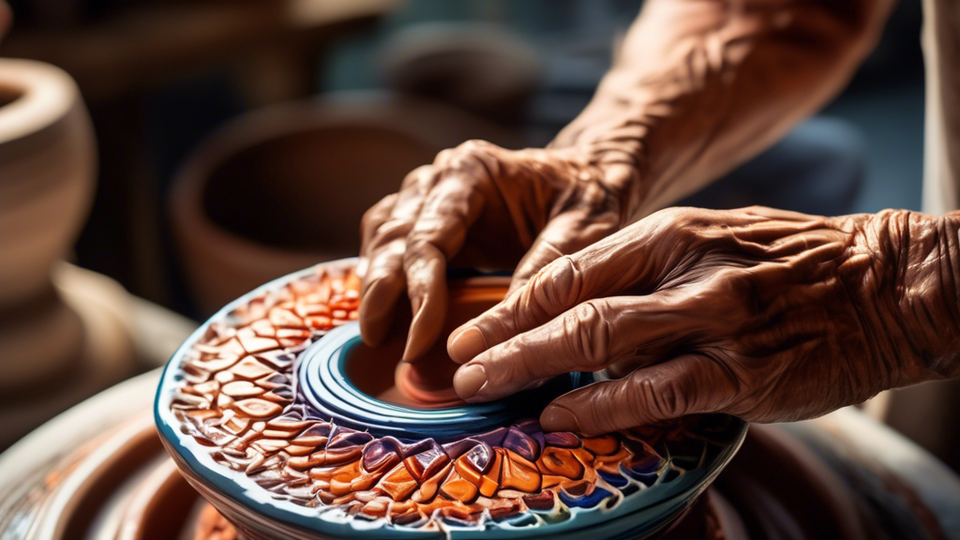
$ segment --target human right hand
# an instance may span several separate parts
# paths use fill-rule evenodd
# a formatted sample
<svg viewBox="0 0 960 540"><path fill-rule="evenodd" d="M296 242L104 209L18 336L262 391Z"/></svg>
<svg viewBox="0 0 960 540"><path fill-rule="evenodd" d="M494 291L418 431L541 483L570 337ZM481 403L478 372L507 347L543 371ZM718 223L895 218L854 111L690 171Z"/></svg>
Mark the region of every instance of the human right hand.
<svg viewBox="0 0 960 540"><path fill-rule="evenodd" d="M882 390L960 374L960 328L958 219L902 211L829 218L758 208L724 211L674 208L658 212L581 251L554 261L533 277L521 290L451 334L447 349L453 359L464 364L454 378L456 392L467 401L486 401L509 395L564 372L607 370L613 378L562 395L544 410L541 421L546 430L576 430L591 436L694 413L723 412L760 422L788 421L812 417L867 399Z"/></svg>

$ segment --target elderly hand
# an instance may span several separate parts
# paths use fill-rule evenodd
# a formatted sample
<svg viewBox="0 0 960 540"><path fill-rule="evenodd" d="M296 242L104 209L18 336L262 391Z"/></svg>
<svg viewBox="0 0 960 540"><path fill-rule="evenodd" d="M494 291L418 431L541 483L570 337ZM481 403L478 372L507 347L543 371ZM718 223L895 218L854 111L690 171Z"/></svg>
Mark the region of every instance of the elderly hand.
<svg viewBox="0 0 960 540"><path fill-rule="evenodd" d="M572 253L619 229L631 214L636 171L632 165L605 162L603 153L571 148L530 149L511 151L478 140L440 153L433 164L419 168L407 176L399 193L386 197L365 214L362 224L361 262L357 270L364 278L359 320L364 341L373 346L381 343L389 332L400 297L407 290L414 314L403 359L411 362L425 353L437 341L447 311L446 270L453 259L465 266L515 269L513 287L518 287L543 266L561 255Z"/></svg>
<svg viewBox="0 0 960 540"><path fill-rule="evenodd" d="M514 295L451 334L447 350L462 366L454 377L457 394L470 401L489 401L535 385L568 371L596 371L606 368L614 379L593 384L560 397L544 410L540 423L548 430L574 430L593 435L694 413L725 412L751 421L770 422L809 418L868 398L885 389L957 374L960 326L956 281L958 267L957 219L901 211L828 218L757 208L730 211L671 209L661 211L579 252L550 263Z"/></svg>

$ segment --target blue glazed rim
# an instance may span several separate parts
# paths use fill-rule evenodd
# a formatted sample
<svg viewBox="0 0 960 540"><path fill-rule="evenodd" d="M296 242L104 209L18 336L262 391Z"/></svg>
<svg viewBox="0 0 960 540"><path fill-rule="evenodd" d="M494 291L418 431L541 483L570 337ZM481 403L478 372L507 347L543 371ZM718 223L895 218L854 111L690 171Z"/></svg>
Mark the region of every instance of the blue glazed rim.
<svg viewBox="0 0 960 540"><path fill-rule="evenodd" d="M446 538L453 540L491 538L508 540L539 537L566 540L582 539L584 534L610 533L597 540L623 540L654 532L687 507L708 487L740 448L747 432L747 423L732 417L734 435L722 447L709 464L701 463L692 470L682 472L668 483L662 474L652 486L622 498L613 508L569 508L570 519L533 528L528 526L511 527L509 523L483 524L476 526L445 526L448 531L426 530L391 525L384 520L377 522L330 519L325 513L327 508L302 506L279 498L243 474L216 463L207 448L176 428L181 424L173 415L171 406L176 387L182 379L180 368L187 353L205 334L212 323L228 320L233 311L270 291L278 289L293 281L313 275L321 268L334 268L355 265L356 257L323 263L282 277L265 284L229 303L206 321L177 349L163 370L154 403L154 419L160 437L182 471L193 480L216 492L236 506L247 509L259 517L309 533L335 538L354 538L360 535L371 540L407 538L425 539Z"/></svg>
<svg viewBox="0 0 960 540"><path fill-rule="evenodd" d="M543 386L494 402L430 409L418 409L381 401L360 391L350 380L346 373L351 350L361 343L359 325L353 322L332 330L302 353L298 373L300 390L320 416L332 418L336 424L367 431L377 436L392 436L402 440L432 438L441 443L454 439L489 432L522 417L535 417L555 397L595 381L593 374L576 372L552 380Z"/></svg>

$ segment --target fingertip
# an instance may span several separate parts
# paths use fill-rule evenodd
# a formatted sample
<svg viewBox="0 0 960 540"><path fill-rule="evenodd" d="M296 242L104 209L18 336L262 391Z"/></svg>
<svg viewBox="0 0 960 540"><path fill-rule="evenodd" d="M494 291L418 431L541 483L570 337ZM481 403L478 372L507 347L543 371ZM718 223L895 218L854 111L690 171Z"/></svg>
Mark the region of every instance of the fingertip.
<svg viewBox="0 0 960 540"><path fill-rule="evenodd" d="M477 326L465 326L458 329L449 336L447 343L447 350L450 357L457 363L463 364L469 361L484 351L487 350L488 346L482 331Z"/></svg>
<svg viewBox="0 0 960 540"><path fill-rule="evenodd" d="M455 391L460 398L466 400L472 400L486 383L487 378L484 366L481 364L471 364L459 368L455 374L453 382Z"/></svg>
<svg viewBox="0 0 960 540"><path fill-rule="evenodd" d="M565 431L582 432L581 426L579 420L574 412L562 405L556 403L547 406L540 416L540 422L541 426L544 431Z"/></svg>

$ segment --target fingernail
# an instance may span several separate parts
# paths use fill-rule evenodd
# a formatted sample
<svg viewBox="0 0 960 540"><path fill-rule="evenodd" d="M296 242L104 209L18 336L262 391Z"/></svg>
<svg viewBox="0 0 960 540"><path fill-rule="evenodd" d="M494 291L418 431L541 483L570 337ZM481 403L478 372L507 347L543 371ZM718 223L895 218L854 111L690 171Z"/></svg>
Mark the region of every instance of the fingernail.
<svg viewBox="0 0 960 540"><path fill-rule="evenodd" d="M476 364L474 365L466 366L459 369L454 376L454 388L460 398L465 399L469 399L476 395L487 380L483 365Z"/></svg>
<svg viewBox="0 0 960 540"><path fill-rule="evenodd" d="M581 431L579 423L577 418L572 411L562 406L556 405L552 405L545 409L541 416L540 420L541 426L544 431L572 431L577 432Z"/></svg>
<svg viewBox="0 0 960 540"><path fill-rule="evenodd" d="M479 328L472 326L451 336L448 345L448 353L453 360L458 363L465 363L487 349L487 345L484 337Z"/></svg>

